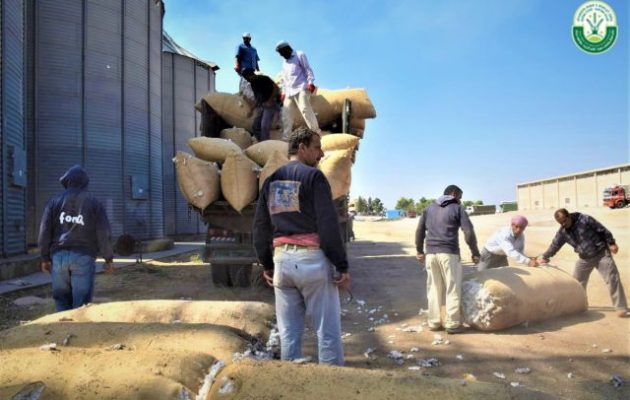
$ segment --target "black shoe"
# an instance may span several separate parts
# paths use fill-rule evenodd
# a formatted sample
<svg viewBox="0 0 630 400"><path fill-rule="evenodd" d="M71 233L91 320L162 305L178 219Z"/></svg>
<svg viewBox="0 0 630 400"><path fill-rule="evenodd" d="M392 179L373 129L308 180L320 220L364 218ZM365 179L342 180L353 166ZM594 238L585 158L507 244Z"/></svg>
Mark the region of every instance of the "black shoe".
<svg viewBox="0 0 630 400"><path fill-rule="evenodd" d="M428 327L429 331L441 331L443 329L442 326L431 326L429 325Z"/></svg>
<svg viewBox="0 0 630 400"><path fill-rule="evenodd" d="M447 328L446 329L447 334L457 334L462 333L466 330L464 328L460 326L461 327Z"/></svg>

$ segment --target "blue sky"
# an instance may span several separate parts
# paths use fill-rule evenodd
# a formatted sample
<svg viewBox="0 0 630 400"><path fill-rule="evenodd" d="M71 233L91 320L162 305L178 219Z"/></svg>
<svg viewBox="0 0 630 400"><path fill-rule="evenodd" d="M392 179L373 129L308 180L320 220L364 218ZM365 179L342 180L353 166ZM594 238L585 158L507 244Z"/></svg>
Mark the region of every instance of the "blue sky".
<svg viewBox="0 0 630 400"><path fill-rule="evenodd" d="M252 43L260 54L262 71L274 77L279 72L282 60L273 48L280 39L307 53L319 87L334 89L349 87L365 87L379 115L368 122L353 171L352 196L378 197L391 209L399 197L437 197L449 183L457 184L464 190L464 199L482 200L487 204L516 199L516 184L533 180L630 162L629 125L628 5L626 0L609 0L617 16L619 37L613 48L601 55L588 55L577 48L571 38L572 17L582 0L545 1L541 0L429 1L424 0L300 1L165 0L164 28L181 45L204 59L218 63L217 90L237 92L238 79L233 69L234 50L244 31L252 32Z"/></svg>

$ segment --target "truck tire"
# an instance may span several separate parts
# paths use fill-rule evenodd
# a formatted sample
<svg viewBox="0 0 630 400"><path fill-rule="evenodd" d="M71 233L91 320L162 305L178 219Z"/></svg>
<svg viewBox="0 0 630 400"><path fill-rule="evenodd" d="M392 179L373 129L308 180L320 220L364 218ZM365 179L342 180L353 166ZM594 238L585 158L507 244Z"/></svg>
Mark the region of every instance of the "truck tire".
<svg viewBox="0 0 630 400"><path fill-rule="evenodd" d="M252 264L246 265L231 265L229 271L231 286L243 288L251 287Z"/></svg>
<svg viewBox="0 0 630 400"><path fill-rule="evenodd" d="M624 208L625 206L625 205L624 201L620 200L616 202L616 208Z"/></svg>
<svg viewBox="0 0 630 400"><path fill-rule="evenodd" d="M217 287L227 287L231 286L230 282L229 271L230 266L223 264L211 264L211 271L213 284Z"/></svg>

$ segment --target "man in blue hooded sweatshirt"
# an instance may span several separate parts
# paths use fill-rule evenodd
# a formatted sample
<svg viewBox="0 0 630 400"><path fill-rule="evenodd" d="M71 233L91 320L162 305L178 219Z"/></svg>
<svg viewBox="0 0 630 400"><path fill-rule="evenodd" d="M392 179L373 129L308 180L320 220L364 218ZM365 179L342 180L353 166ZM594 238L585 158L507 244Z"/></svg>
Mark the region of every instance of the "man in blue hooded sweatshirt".
<svg viewBox="0 0 630 400"><path fill-rule="evenodd" d="M60 194L51 198L46 205L40 225L38 243L42 258L41 267L44 272L51 273L53 295L57 312L79 307L92 301L96 256L100 253L105 259L105 271L109 273L113 272L113 252L111 242L111 229L105 210L101 203L86 190L90 178L81 166L75 164L59 179L65 190Z"/></svg>
<svg viewBox="0 0 630 400"><path fill-rule="evenodd" d="M444 191L444 195L439 198L425 209L420 218L416 233L416 240L417 258L420 263L425 264L427 271L427 294L429 311L428 320L429 329L433 331L439 330L444 326L448 334L462 333L461 300L462 268L460 261L459 239L458 234L460 227L464 232L466 242L471 250L473 262L478 263L480 254L477 246L477 242L472 223L460 204L463 192L457 185L449 185ZM445 320L443 325L441 317L441 305L445 306ZM425 237L426 239L426 253L425 250Z"/></svg>

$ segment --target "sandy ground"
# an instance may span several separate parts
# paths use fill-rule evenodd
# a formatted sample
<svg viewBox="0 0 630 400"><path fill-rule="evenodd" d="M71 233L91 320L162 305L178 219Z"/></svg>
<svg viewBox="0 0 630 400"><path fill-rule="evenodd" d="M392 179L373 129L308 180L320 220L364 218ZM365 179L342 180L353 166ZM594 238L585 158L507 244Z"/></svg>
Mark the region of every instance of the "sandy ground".
<svg viewBox="0 0 630 400"><path fill-rule="evenodd" d="M440 334L449 344L433 344L436 334L426 331L411 333L401 331L404 327L421 325L427 318L418 311L426 308L426 273L415 259L414 232L418 219L405 219L397 221L355 222L356 241L348 246L351 267L353 300L344 294L342 322L348 373L359 376L364 369L374 370L367 376L408 380L409 375L475 380L496 384L506 388L517 382L525 388L546 393L555 398L580 399L630 399L630 320L617 318L613 313L605 284L595 271L588 288L589 309L586 313L545 322L518 326L504 331L489 333L470 331L460 335ZM273 293L265 288L239 289L221 289L213 287L209 267L200 262L196 254L188 254L175 259L125 268L112 275L99 275L96 284L96 302L149 299L234 300L252 300L273 303ZM0 323L2 328L16 326L23 320L31 320L54 311L49 287L42 287L0 297ZM621 252L615 257L626 289L630 287L630 210L591 209L585 211L604 223L615 234ZM552 217L552 210L522 212L531 220L527 232L526 254L537 255L545 250L558 227ZM472 217L481 247L493 231L507 223L514 213ZM577 257L570 247L566 247L551 261L569 272ZM46 304L18 307L11 303L17 296L37 295L47 300ZM439 360L440 366L411 371L407 368L416 365L415 359L428 359L433 357ZM306 334L306 355L317 357L313 332L308 330ZM413 357L399 365L386 355L394 349ZM609 381L613 375L619 375L627 384L616 389ZM372 388L375 395L367 398L397 398L389 385L390 394L379 397L378 387ZM268 384L268 376L264 374L251 374L261 384ZM388 315L387 321L370 330L375 324L369 318L380 319ZM471 257L462 240L462 256L465 261ZM516 374L515 368L531 368L530 374ZM376 349L369 359L364 354L368 348ZM498 378L494 372L505 375L505 379ZM359 307L359 300L366 303Z"/></svg>

